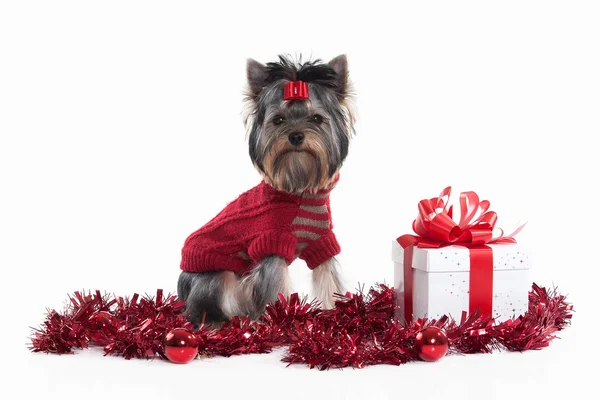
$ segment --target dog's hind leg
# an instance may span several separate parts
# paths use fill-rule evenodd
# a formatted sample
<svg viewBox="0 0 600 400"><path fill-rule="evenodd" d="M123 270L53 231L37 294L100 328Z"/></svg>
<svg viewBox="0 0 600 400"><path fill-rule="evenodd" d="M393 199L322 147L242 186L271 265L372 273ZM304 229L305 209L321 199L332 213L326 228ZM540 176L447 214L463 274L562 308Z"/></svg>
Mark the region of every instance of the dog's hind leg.
<svg viewBox="0 0 600 400"><path fill-rule="evenodd" d="M282 292L285 296L289 296L290 292L289 278L286 261L282 258L278 256L269 256L256 265L250 274L242 278L240 278L231 273L225 280L225 287L222 304L222 308L227 317L231 317L235 315L246 315L253 319L259 318L263 313L267 304L271 303L277 300L278 293Z"/></svg>
<svg viewBox="0 0 600 400"><path fill-rule="evenodd" d="M219 324L227 319L221 307L223 296L223 290L224 272L204 272L200 273L186 272L182 272L179 277L177 290L179 298L185 301L186 306L185 313L189 321L193 324L197 329L203 321L208 324Z"/></svg>
<svg viewBox="0 0 600 400"><path fill-rule="evenodd" d="M289 278L286 261L282 258L277 256L269 256L256 265L249 275L242 277L230 271L194 273L181 272L178 283L178 297L185 301L188 320L198 327L204 318L205 323L217 324L227 320L234 316L248 316L253 319L259 318L264 312L266 305L277 300L278 293L282 292L285 296L289 296L290 292Z"/></svg>

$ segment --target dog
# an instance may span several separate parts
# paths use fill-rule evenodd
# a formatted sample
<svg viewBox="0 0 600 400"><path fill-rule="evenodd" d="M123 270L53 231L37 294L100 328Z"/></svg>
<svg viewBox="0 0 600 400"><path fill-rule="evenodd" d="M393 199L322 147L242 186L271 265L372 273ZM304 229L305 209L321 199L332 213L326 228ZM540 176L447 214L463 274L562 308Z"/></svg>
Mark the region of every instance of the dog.
<svg viewBox="0 0 600 400"><path fill-rule="evenodd" d="M335 256L339 254L340 247L333 233L329 195L339 178L339 171L347 155L350 141L354 134L355 113L346 55L341 55L326 63L319 60L303 62L280 54L278 61L262 64L252 59L247 60L247 84L244 119L248 137L250 158L263 179L261 183L232 201L214 218L187 238L182 249L181 270L177 287L178 297L185 301L185 316L197 327L202 324L219 324L237 315L258 319L268 303L276 301L279 293L288 297L290 290L287 266L296 258L304 259L311 270L314 295L323 308L333 308L335 293L344 293L343 281Z"/></svg>

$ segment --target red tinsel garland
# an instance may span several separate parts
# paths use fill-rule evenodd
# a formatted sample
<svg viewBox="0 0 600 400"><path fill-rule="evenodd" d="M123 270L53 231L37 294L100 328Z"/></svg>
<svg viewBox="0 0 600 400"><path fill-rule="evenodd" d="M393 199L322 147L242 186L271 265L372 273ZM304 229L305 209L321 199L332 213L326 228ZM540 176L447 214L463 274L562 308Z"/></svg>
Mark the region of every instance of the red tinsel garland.
<svg viewBox="0 0 600 400"><path fill-rule="evenodd" d="M419 319L404 328L394 317L396 307L394 289L379 283L365 294L362 290L355 294L340 295L333 310L322 310L315 304L310 304L293 294L287 299L280 294L278 301L268 306L260 321L252 321L245 317L236 317L218 329L201 328L195 332L199 345L199 354L207 356L227 356L252 353L269 353L274 347L288 346L288 350L282 361L289 363L302 363L321 369L350 366L360 368L367 365L382 364L396 365L420 359L414 345L416 333L429 326L436 326L443 329L448 337L449 351L453 353L488 353L495 350L521 351L546 347L556 337L555 333L570 324L572 308L556 290L549 291L534 284L529 295L529 308L526 314L516 319L497 323L490 317L463 313L461 320L457 322L446 316L436 320ZM51 309L41 327L33 330L30 349L35 352L58 353L72 353L73 348L87 348L91 337L104 344L105 354L120 355L127 359L134 358L166 357L164 351L164 337L170 330L181 327L191 329L183 313L184 303L171 294L165 297L159 288L155 299L148 296L141 298L135 293L131 299L101 295L99 291L87 294L75 293L62 314ZM103 312L114 319L114 326L99 328L94 315Z"/></svg>

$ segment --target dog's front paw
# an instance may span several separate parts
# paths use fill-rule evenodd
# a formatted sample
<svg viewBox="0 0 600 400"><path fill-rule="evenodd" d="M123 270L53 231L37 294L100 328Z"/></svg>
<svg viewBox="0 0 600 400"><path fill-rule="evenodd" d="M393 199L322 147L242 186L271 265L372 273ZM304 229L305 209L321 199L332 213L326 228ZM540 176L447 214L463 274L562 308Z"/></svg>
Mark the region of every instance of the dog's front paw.
<svg viewBox="0 0 600 400"><path fill-rule="evenodd" d="M315 297L320 303L322 309L331 309L335 307L336 294L344 294L341 278L336 260L331 258L313 270L312 278L313 282L313 288Z"/></svg>

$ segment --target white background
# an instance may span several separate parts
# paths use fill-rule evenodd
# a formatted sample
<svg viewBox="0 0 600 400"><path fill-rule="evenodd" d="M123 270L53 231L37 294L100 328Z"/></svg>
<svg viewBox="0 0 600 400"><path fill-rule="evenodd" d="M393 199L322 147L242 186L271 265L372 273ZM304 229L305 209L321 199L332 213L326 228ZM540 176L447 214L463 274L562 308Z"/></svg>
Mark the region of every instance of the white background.
<svg viewBox="0 0 600 400"><path fill-rule="evenodd" d="M0 257L2 313L0 330L4 368L11 369L1 387L15 398L258 398L454 398L562 398L593 383L587 362L597 362L598 294L598 145L591 145L600 131L600 14L597 2L518 1L488 2L396 2L394 7L374 2L252 2L235 3L167 2L3 1L0 6ZM74 356L30 354L26 347L29 328L42 322L46 306L60 309L67 295L78 289L99 289L123 295L175 290L181 247L186 236L214 216L225 204L260 181L249 160L241 116L246 57L268 62L283 52L327 59L346 52L357 95L360 121L338 187L331 196L335 230L343 249L340 259L350 287L392 281L391 240L409 231L419 199L435 196L448 184L456 191L475 190L499 213L499 225L509 230L518 221L529 221L518 239L536 255L531 280L545 286L557 285L577 307L573 323L550 348L539 352L447 357L439 362L324 372L279 363L280 353L198 361L181 366L159 361L127 361L90 350ZM306 293L309 274L299 261L290 267L297 289Z"/></svg>

